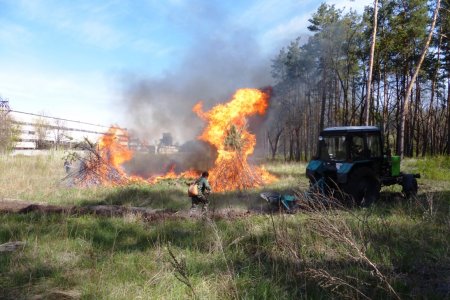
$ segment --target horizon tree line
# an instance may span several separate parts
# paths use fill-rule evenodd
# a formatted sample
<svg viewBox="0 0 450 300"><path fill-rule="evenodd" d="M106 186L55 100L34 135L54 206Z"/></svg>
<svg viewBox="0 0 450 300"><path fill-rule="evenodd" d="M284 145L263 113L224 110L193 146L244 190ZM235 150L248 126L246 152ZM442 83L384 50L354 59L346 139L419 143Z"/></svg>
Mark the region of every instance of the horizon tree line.
<svg viewBox="0 0 450 300"><path fill-rule="evenodd" d="M307 39L297 38L281 49L272 62L272 75L275 80L273 91L271 116L267 128L267 138L271 159L281 155L285 160L294 161L307 160L315 154L318 134L323 128L333 126L368 125L379 126L382 130L386 148L399 155L406 157L450 154L450 0L441 1L411 0L376 0L373 7L367 6L362 15L350 10L346 12L324 2L310 18L308 29L311 34Z"/></svg>

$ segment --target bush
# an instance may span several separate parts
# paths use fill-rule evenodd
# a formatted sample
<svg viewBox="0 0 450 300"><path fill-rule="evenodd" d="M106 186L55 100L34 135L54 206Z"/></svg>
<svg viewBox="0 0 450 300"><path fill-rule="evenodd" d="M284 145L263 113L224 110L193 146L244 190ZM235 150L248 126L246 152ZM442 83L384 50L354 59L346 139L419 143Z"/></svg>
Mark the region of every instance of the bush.
<svg viewBox="0 0 450 300"><path fill-rule="evenodd" d="M415 163L417 167L417 171L425 178L428 179L439 180L443 180L450 181L450 156L436 156L434 157L427 157L423 159L417 160Z"/></svg>
<svg viewBox="0 0 450 300"><path fill-rule="evenodd" d="M0 111L0 153L8 152L13 149L15 145L18 140L20 132L20 129L18 125L14 123L14 121L11 117L7 115L2 111Z"/></svg>

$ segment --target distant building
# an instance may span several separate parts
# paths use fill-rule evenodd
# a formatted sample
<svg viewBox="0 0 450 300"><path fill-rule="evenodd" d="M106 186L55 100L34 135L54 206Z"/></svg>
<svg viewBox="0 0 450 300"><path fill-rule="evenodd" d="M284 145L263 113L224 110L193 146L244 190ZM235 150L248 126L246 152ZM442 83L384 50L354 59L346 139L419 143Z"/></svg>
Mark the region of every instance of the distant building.
<svg viewBox="0 0 450 300"><path fill-rule="evenodd" d="M179 152L179 147L173 144L173 138L171 134L171 133L163 133L163 135L161 139L157 148L157 153L164 154L169 154Z"/></svg>
<svg viewBox="0 0 450 300"><path fill-rule="evenodd" d="M148 143L144 142L142 142L139 138L131 136L130 137L128 142L128 146L130 150L142 152L150 152L154 153L155 151L155 146L148 145Z"/></svg>
<svg viewBox="0 0 450 300"><path fill-rule="evenodd" d="M15 146L15 150L24 149L60 148L70 148L79 143L83 143L87 139L91 142L95 142L108 131L108 127L99 125L91 124L75 121L64 120L56 118L38 116L36 115L20 113L11 111L10 114L14 121L20 128L20 134L17 142ZM128 145L129 141L126 136L119 137L121 144Z"/></svg>
<svg viewBox="0 0 450 300"><path fill-rule="evenodd" d="M157 152L161 154L168 154L175 153L179 152L179 147L175 146L161 146L159 147Z"/></svg>
<svg viewBox="0 0 450 300"><path fill-rule="evenodd" d="M161 140L160 138L160 146L172 146L173 144L173 138L171 134L172 133L163 133L163 136Z"/></svg>

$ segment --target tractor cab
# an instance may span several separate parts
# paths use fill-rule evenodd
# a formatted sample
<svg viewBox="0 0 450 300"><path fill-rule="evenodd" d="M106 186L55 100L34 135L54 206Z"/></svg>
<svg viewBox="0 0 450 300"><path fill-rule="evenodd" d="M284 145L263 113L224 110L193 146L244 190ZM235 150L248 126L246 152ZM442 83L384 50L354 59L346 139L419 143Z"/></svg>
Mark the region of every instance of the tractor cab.
<svg viewBox="0 0 450 300"><path fill-rule="evenodd" d="M318 150L317 154L309 164L307 168L307 175L311 181L316 181L320 178L327 179L327 185L330 185L330 180L339 186L347 183L349 179L349 174L357 168L365 167L372 170L378 177L386 167L383 157L381 132L378 127L370 126L348 126L346 127L335 127L327 128L320 133L318 144Z"/></svg>
<svg viewBox="0 0 450 300"><path fill-rule="evenodd" d="M380 131L377 127L367 126L359 126L357 127L338 127L328 128L320 133L318 147L318 159L324 161L349 162L375 160L382 160L383 156L382 147L381 148L382 143Z"/></svg>

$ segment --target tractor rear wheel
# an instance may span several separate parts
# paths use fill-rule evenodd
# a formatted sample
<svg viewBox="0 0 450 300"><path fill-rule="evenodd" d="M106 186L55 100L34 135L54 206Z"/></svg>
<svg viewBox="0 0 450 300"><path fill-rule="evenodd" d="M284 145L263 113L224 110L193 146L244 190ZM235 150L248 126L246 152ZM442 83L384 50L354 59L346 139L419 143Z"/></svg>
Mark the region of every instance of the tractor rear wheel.
<svg viewBox="0 0 450 300"><path fill-rule="evenodd" d="M356 170L351 174L345 189L354 204L359 205L363 207L367 207L378 200L380 196L380 192L381 186L374 173L371 169L367 168L361 168Z"/></svg>
<svg viewBox="0 0 450 300"><path fill-rule="evenodd" d="M418 190L418 186L416 178L411 174L405 174L403 177L402 182L402 186L403 190L402 191L403 193L406 197L408 199L412 197L417 195Z"/></svg>

